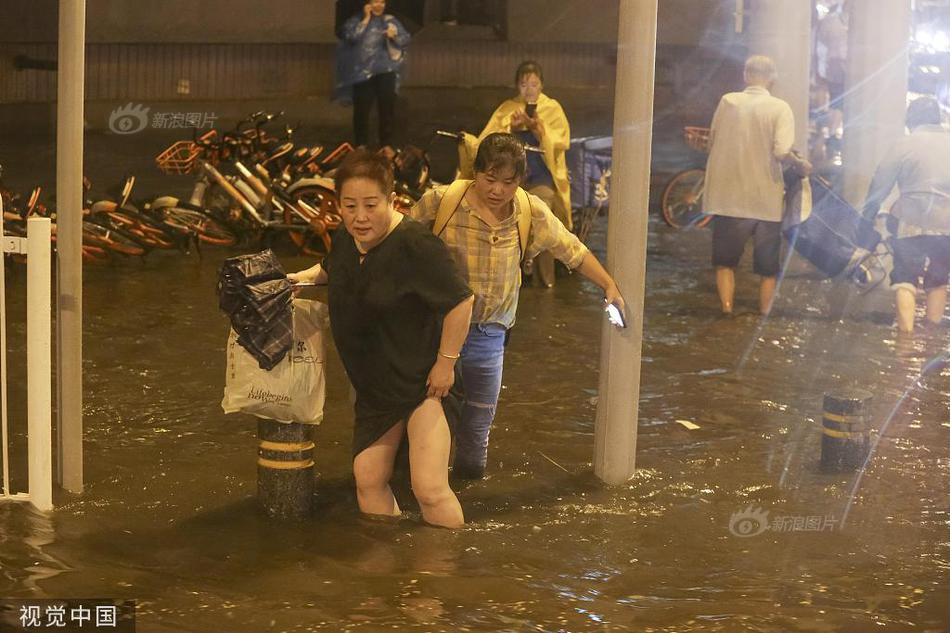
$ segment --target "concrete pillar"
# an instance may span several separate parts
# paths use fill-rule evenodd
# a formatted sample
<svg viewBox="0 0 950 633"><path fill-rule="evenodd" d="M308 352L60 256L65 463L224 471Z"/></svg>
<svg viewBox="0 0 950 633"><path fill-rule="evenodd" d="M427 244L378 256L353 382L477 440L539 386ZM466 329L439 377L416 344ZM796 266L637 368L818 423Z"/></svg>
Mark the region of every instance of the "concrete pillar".
<svg viewBox="0 0 950 633"><path fill-rule="evenodd" d="M57 134L57 278L58 284L57 307L57 346L59 481L66 490L77 493L83 489L82 436L83 429L82 406L82 212L85 17L85 0L59 0L59 15Z"/></svg>
<svg viewBox="0 0 950 633"><path fill-rule="evenodd" d="M599 478L611 485L624 483L634 474L637 434L650 176L657 19L657 0L620 0L617 66L616 77L613 158L607 258L608 267L618 284L627 304L628 329L618 330L603 319L598 407L595 428L594 472Z"/></svg>
<svg viewBox="0 0 950 633"><path fill-rule="evenodd" d="M795 148L807 158L811 48L811 17L813 0L756 0L750 10L749 41L748 53L766 55L775 61L778 77L771 91L773 95L789 103L795 118Z"/></svg>
<svg viewBox="0 0 950 633"><path fill-rule="evenodd" d="M885 152L904 132L909 60L908 52L911 24L911 0L849 0L848 60L846 88L843 105L844 113L843 162L844 170L844 196L854 207L862 205L875 169Z"/></svg>

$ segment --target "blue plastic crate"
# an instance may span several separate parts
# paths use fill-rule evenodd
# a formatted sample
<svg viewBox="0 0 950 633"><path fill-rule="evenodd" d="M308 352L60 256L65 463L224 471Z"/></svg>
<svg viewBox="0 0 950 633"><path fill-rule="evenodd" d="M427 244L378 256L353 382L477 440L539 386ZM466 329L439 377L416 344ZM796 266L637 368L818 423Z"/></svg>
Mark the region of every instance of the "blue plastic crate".
<svg viewBox="0 0 950 633"><path fill-rule="evenodd" d="M571 184L571 200L573 209L579 209L587 207L594 207L598 205L594 195L596 187L605 172L611 170L612 156L612 136L592 136L572 139L566 158Z"/></svg>

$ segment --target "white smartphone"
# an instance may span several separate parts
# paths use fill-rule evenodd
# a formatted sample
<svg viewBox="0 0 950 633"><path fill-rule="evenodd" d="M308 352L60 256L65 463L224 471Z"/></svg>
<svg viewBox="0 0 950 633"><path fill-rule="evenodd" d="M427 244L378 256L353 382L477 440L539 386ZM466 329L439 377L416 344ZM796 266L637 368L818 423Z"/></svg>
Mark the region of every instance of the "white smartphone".
<svg viewBox="0 0 950 633"><path fill-rule="evenodd" d="M609 322L613 325L621 329L625 329L627 325L623 315L621 311L618 307L611 303L606 305L605 309Z"/></svg>

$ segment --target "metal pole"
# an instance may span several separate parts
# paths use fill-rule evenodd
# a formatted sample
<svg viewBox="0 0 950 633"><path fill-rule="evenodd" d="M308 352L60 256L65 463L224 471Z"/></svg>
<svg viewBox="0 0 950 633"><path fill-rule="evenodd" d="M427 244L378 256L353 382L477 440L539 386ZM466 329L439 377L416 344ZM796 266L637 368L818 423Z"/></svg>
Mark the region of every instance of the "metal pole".
<svg viewBox="0 0 950 633"><path fill-rule="evenodd" d="M0 242L4 242L0 251L0 441L2 441L2 456L3 468L2 472L3 484L0 496L5 497L10 496L9 471L8 428L7 381L8 376L6 359L7 347L6 343L5 268L5 259L6 247L4 236L2 219L3 215L3 205L2 196L0 196Z"/></svg>
<svg viewBox="0 0 950 633"><path fill-rule="evenodd" d="M657 18L658 0L620 0L615 102L613 160L607 258L612 274L624 295L632 321L626 330L618 330L604 321L602 336L599 393L595 430L594 471L599 478L611 485L626 482L634 474L637 433L650 175Z"/></svg>
<svg viewBox="0 0 950 633"><path fill-rule="evenodd" d="M810 89L811 33L812 0L757 0L749 31L750 35L749 54L767 55L775 61L778 73L778 77L771 91L773 95L787 102L792 109L795 119L795 147L803 156L808 157L809 101Z"/></svg>
<svg viewBox="0 0 950 633"><path fill-rule="evenodd" d="M862 205L875 169L886 151L904 132L904 123L909 63L908 46L911 26L911 0L849 0L848 65L843 108L845 129L843 140L844 196L854 207Z"/></svg>
<svg viewBox="0 0 950 633"><path fill-rule="evenodd" d="M258 500L260 506L269 517L276 518L304 517L312 512L314 487L314 459L313 425L298 423L285 423L258 418Z"/></svg>
<svg viewBox="0 0 950 633"><path fill-rule="evenodd" d="M58 284L57 313L58 441L59 455L58 481L67 490L78 493L83 489L82 430L82 254L83 103L84 86L85 0L59 0L59 29L57 131L57 280Z"/></svg>
<svg viewBox="0 0 950 633"><path fill-rule="evenodd" d="M30 501L40 511L52 510L52 378L51 293L51 222L49 218L30 218L27 223L27 356L28 426L28 472Z"/></svg>

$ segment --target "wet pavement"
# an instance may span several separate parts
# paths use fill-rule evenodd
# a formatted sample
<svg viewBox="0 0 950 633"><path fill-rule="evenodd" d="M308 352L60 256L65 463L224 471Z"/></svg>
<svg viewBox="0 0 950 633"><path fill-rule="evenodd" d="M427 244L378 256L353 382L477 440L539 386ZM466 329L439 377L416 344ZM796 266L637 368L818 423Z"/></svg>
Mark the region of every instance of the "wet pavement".
<svg viewBox="0 0 950 633"><path fill-rule="evenodd" d="M898 339L889 312L846 309L855 297L849 288L796 269L784 282L772 317L755 316L756 283L748 268L738 275L737 318L718 319L706 230L672 232L654 217L650 226L637 475L626 485L607 489L590 474L602 320L598 289L576 276L562 279L554 290L525 289L507 358L503 394L492 440L488 478L455 486L470 525L457 533L424 527L405 483L396 489L407 518L395 524L367 523L358 518L349 467L351 414L340 362L330 348L326 418L315 434L318 477L315 515L298 522L272 522L256 511L255 421L220 412L227 327L213 290L220 261L234 252L207 249L202 256L154 252L146 260L85 269L85 493L58 495L56 511L46 516L14 503L0 504L0 597L102 597L137 600L139 632L379 630L470 631L942 631L950 629L950 521L946 492L950 486L950 369L919 377L923 366L950 343L946 327ZM821 473L819 466L823 393L859 387L873 391L874 452L863 475ZM23 411L24 275L9 278L14 484L25 486ZM751 507L769 529L755 536L738 536L733 515ZM124 148L117 161L147 174L148 163ZM590 243L602 255L606 218L599 219ZM281 259L289 271L310 263L284 253ZM90 143L96 161L109 141Z"/></svg>

